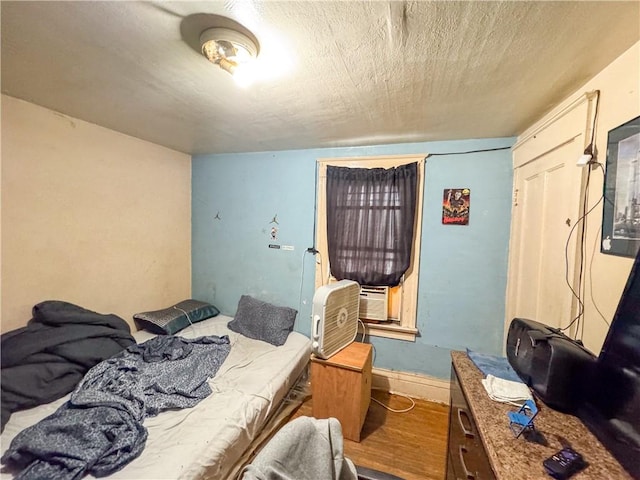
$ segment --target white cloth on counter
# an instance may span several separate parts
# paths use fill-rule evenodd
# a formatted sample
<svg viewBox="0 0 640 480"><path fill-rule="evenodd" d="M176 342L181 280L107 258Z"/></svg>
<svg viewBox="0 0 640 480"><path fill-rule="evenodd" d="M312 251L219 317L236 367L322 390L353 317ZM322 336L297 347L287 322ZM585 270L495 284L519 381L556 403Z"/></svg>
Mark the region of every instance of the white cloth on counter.
<svg viewBox="0 0 640 480"><path fill-rule="evenodd" d="M512 404L519 406L523 404L525 400L533 399L530 391L525 383L511 381L496 377L492 375L487 375L487 377L481 380L482 383L490 398L495 401Z"/></svg>

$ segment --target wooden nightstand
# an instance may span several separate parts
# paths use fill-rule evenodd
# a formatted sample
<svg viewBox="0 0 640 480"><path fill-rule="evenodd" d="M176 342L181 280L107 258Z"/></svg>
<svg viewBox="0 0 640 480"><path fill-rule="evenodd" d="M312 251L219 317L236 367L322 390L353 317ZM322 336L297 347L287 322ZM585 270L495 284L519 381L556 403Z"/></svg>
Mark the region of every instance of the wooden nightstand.
<svg viewBox="0 0 640 480"><path fill-rule="evenodd" d="M335 417L340 421L344 438L359 442L360 434L370 402L371 390L372 345L355 342L328 359L322 359L311 355L311 378L313 403L313 417L318 418L324 418Z"/></svg>

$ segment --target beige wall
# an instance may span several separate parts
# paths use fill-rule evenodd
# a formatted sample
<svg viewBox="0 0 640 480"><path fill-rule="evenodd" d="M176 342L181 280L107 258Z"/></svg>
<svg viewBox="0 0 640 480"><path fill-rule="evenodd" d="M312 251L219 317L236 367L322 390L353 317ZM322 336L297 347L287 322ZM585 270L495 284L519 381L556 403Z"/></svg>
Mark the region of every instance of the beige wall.
<svg viewBox="0 0 640 480"><path fill-rule="evenodd" d="M548 115L532 126L519 137L518 142L527 138L586 92L597 90L601 92L600 107L596 130L596 142L598 154L598 161L604 165L606 161L607 141L608 131L640 115L640 41L558 106ZM613 316L632 265L633 259L614 256L600 253L600 231L602 219L602 205L600 204L589 214L587 223L586 286L583 340L586 346L597 354L600 350L608 329L606 322L610 322ZM602 196L603 178L602 171L598 169L592 172L588 207L593 206ZM557 130L568 128L565 122L555 121L544 128L544 133L552 137L561 136L565 132ZM587 128L582 123L579 128Z"/></svg>
<svg viewBox="0 0 640 480"><path fill-rule="evenodd" d="M1 330L6 331L23 325L29 320L33 304L50 299L65 300L102 313L116 313L132 324L133 312L161 308L191 296L191 160L190 156L3 95L2 100L1 249Z"/></svg>

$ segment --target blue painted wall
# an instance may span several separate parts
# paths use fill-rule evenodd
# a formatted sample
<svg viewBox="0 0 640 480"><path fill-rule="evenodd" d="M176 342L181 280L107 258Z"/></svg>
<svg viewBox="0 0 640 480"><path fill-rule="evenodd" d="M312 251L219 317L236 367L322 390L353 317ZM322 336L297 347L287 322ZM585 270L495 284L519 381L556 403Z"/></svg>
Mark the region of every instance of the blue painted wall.
<svg viewBox="0 0 640 480"><path fill-rule="evenodd" d="M192 174L192 281L193 297L212 302L224 313L233 316L242 293L276 304L293 307L299 311L295 329L309 336L311 307L314 290L314 256L304 251L313 245L314 223L315 172L316 158L418 153L440 153L487 149L513 145L514 138L489 139L238 154L203 155L193 157ZM488 353L500 354L502 346L512 183L511 151L504 150L461 155L433 156L426 161L417 327L421 333L414 343L375 337L368 339L375 345L375 367L449 378L450 350L469 348ZM442 197L444 188L471 188L470 222L468 226L446 226L441 224ZM293 252L267 248L270 243L294 246ZM270 240L272 226L278 227L277 241ZM278 224L271 223L276 215Z"/></svg>

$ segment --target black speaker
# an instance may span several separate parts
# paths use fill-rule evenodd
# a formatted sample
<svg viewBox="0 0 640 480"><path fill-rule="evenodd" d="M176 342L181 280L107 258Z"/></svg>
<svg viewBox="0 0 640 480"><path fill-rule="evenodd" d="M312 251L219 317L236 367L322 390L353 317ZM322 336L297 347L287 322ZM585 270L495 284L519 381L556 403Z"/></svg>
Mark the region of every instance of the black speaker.
<svg viewBox="0 0 640 480"><path fill-rule="evenodd" d="M597 359L594 355L578 343L565 335L561 331L535 321L515 317L510 324L507 338L506 351L509 362L519 376L545 404L559 411L567 413L575 413L583 396L589 373L593 368Z"/></svg>

